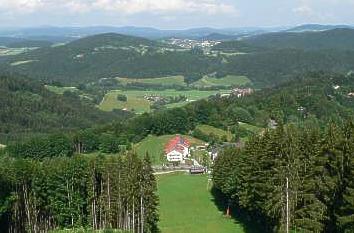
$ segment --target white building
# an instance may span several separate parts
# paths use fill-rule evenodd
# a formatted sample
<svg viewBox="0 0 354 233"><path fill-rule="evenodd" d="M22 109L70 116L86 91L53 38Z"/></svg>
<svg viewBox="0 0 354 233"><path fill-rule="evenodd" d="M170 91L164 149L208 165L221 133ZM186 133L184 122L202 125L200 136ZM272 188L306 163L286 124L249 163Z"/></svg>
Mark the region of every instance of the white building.
<svg viewBox="0 0 354 233"><path fill-rule="evenodd" d="M190 156L190 145L189 141L183 138L179 135L175 137L168 142L165 147L165 153L168 161L171 162L181 162L183 161Z"/></svg>

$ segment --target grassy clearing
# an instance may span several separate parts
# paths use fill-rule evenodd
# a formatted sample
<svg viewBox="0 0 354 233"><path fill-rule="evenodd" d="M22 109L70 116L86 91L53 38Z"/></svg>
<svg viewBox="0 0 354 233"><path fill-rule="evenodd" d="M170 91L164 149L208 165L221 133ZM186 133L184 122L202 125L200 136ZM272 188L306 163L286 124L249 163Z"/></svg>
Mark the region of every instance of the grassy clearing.
<svg viewBox="0 0 354 233"><path fill-rule="evenodd" d="M222 78L216 78L208 76L204 76L203 78L192 84L192 86L199 87L204 87L223 86L227 86L231 87L232 86L242 86L251 83L251 82L247 77L243 76L228 75Z"/></svg>
<svg viewBox="0 0 354 233"><path fill-rule="evenodd" d="M24 61L20 61L14 62L9 65L13 66L16 66L30 63L38 61L39 60L26 60Z"/></svg>
<svg viewBox="0 0 354 233"><path fill-rule="evenodd" d="M151 135L147 137L142 141L136 145L135 144L135 149L137 153L139 156L144 156L148 152L150 156L153 164L156 165L160 165L165 161L164 158L164 147L167 142L171 139L177 135L173 135L155 136ZM192 145L203 145L205 142L189 136L182 136L189 140Z"/></svg>
<svg viewBox="0 0 354 233"><path fill-rule="evenodd" d="M184 77L182 76L166 76L168 77L154 78L141 79L121 78L117 78L118 81L124 85L126 85L130 83L135 83L152 84L170 86L174 85L179 86L186 86L186 84L184 81Z"/></svg>
<svg viewBox="0 0 354 233"><path fill-rule="evenodd" d="M251 132L255 133L259 133L264 129L262 128L257 126L251 125L247 123L239 122L239 126Z"/></svg>
<svg viewBox="0 0 354 233"><path fill-rule="evenodd" d="M158 190L160 201L160 222L159 226L162 232L163 233L244 233L245 231L240 223L235 222L233 219L227 218L219 210L213 201L213 196L207 188L208 184L208 177L204 175L198 175L194 176L186 174L178 173L176 174L167 174L158 176Z"/></svg>
<svg viewBox="0 0 354 233"><path fill-rule="evenodd" d="M144 99L144 93L139 91L111 91L105 95L104 99L100 105L99 108L104 111L111 111L114 109L126 109L130 111L133 111L137 113L150 112L150 103L149 101ZM123 94L127 96L127 100L126 102L122 101L118 101L117 98L118 94Z"/></svg>
<svg viewBox="0 0 354 233"><path fill-rule="evenodd" d="M115 90L107 93L104 99L100 105L100 109L106 111L111 111L114 109L126 109L132 111L133 109L135 113L151 112L150 106L153 104L144 98L145 95L154 95L164 97L171 97L183 95L187 97L188 101L166 105L167 108L179 107L193 101L209 97L218 93L222 94L226 93L230 93L230 91L201 91L197 90L179 91L171 89L170 90L154 91L128 90L123 91L119 90ZM117 100L117 94L122 94L127 96L127 101L125 102Z"/></svg>
<svg viewBox="0 0 354 233"><path fill-rule="evenodd" d="M220 138L226 137L228 141L231 141L233 137L232 133L209 125L199 125L195 128L201 131L203 133L207 135L213 134Z"/></svg>
<svg viewBox="0 0 354 233"><path fill-rule="evenodd" d="M32 50L36 49L38 48L8 48L4 47L6 48L0 48L0 56L12 56L21 54Z"/></svg>
<svg viewBox="0 0 354 233"><path fill-rule="evenodd" d="M55 86L45 85L45 86L48 90L57 94L62 94L66 91L70 91L75 92L79 90L75 87L59 87Z"/></svg>

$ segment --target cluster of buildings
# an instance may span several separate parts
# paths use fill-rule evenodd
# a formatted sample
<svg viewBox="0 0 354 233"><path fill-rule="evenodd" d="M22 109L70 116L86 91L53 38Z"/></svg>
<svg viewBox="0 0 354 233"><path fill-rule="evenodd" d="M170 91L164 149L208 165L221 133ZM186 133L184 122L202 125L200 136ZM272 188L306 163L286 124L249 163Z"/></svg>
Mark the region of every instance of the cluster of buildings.
<svg viewBox="0 0 354 233"><path fill-rule="evenodd" d="M185 138L179 135L178 135L173 138L167 142L164 149L166 158L168 162L179 162L184 163L185 160L191 157L191 152L194 151L206 151L212 160L215 160L218 154L218 152L217 148L213 148L209 151L207 151L209 144L200 145L192 147L190 142Z"/></svg>
<svg viewBox="0 0 354 233"><path fill-rule="evenodd" d="M252 94L254 91L253 89L249 88L234 88L231 93L231 95L238 97L238 98Z"/></svg>
<svg viewBox="0 0 354 233"><path fill-rule="evenodd" d="M168 44L169 43L173 45L176 45L183 48L187 49L198 48L210 48L222 42L217 41L207 40L205 40L201 41L188 39L184 39L172 38L168 40Z"/></svg>
<svg viewBox="0 0 354 233"><path fill-rule="evenodd" d="M165 101L165 100L162 96L156 95L146 95L145 94L144 99L147 100L151 102L158 102Z"/></svg>
<svg viewBox="0 0 354 233"><path fill-rule="evenodd" d="M170 140L165 146L165 154L168 162L183 162L186 158L190 157L191 152L190 148L191 146L190 142L186 139L179 135L177 135L177 136Z"/></svg>

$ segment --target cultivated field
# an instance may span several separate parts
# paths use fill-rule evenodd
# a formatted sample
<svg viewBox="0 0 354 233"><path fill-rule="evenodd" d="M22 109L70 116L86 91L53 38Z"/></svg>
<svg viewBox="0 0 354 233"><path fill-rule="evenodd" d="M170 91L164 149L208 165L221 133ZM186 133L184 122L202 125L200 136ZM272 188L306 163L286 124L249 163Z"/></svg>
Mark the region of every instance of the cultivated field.
<svg viewBox="0 0 354 233"><path fill-rule="evenodd" d="M168 77L154 78L137 79L127 78L117 78L118 81L124 85L131 83L153 84L159 85L170 86L186 86L186 84L184 81L184 77L182 76L166 76Z"/></svg>
<svg viewBox="0 0 354 233"><path fill-rule="evenodd" d="M208 76L204 76L203 78L192 84L192 86L197 87L206 87L221 86L225 86L229 87L234 86L242 86L248 84L252 83L251 82L247 77L243 76L228 75L222 78L216 78Z"/></svg>
<svg viewBox="0 0 354 233"><path fill-rule="evenodd" d="M45 87L50 91L55 93L58 94L62 94L66 91L70 91L75 92L79 90L75 87L61 87L46 85Z"/></svg>
<svg viewBox="0 0 354 233"><path fill-rule="evenodd" d="M172 135L156 136L150 135L136 145L135 144L135 149L138 155L143 157L146 153L149 153L151 159L153 164L156 165L160 165L165 161L164 158L164 147L167 142L171 139L177 135ZM205 142L189 136L182 136L189 140L192 145L204 145Z"/></svg>
<svg viewBox="0 0 354 233"><path fill-rule="evenodd" d="M107 93L104 99L100 105L100 109L106 111L111 111L114 109L126 109L130 111L134 111L136 113L150 112L151 111L150 107L153 103L143 98L146 95L154 95L164 97L173 97L182 95L186 96L189 100L183 102L166 105L167 108L171 108L185 105L185 104L214 95L218 93L222 94L226 93L230 93L230 91L202 91L196 90L180 91L171 89L171 90L154 91L126 90L125 91L119 90L115 90ZM127 102L117 100L117 94L122 94L127 96Z"/></svg>
<svg viewBox="0 0 354 233"><path fill-rule="evenodd" d="M239 122L239 125L240 127L245 129L254 133L260 133L263 129L264 128L260 128L260 127L245 123L241 122Z"/></svg>
<svg viewBox="0 0 354 233"><path fill-rule="evenodd" d="M231 133L231 132L226 131L222 129L217 128L209 125L199 125L195 128L201 131L203 133L207 135L213 134L221 139L221 138L225 137L229 140L227 141L231 141L233 136Z"/></svg>
<svg viewBox="0 0 354 233"><path fill-rule="evenodd" d="M213 202L213 197L208 188L208 177L205 175L197 175L193 176L188 174L177 173L175 174L158 175L158 190L160 201L160 223L159 225L162 233L244 233L245 231L241 224L232 219L225 217L223 212L221 212Z"/></svg>

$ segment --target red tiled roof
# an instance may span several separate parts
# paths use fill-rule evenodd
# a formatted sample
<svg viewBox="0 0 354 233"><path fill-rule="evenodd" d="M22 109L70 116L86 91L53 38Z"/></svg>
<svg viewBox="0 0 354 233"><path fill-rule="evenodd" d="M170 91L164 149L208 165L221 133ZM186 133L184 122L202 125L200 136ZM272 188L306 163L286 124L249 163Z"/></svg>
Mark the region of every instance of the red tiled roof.
<svg viewBox="0 0 354 233"><path fill-rule="evenodd" d="M190 142L186 139L183 138L179 135L177 135L177 136L171 139L165 146L165 153L167 154L174 150L175 150L181 153L183 152L184 148L185 147L189 148L190 146Z"/></svg>

